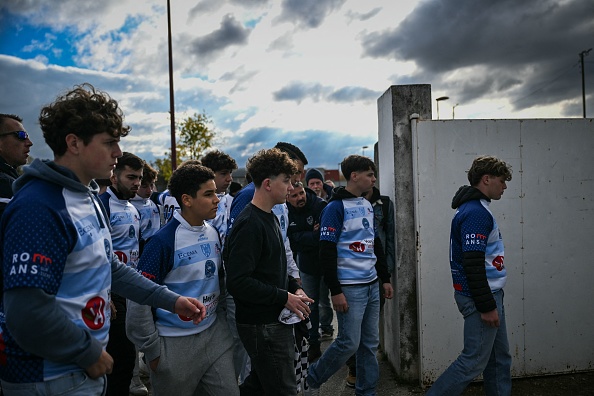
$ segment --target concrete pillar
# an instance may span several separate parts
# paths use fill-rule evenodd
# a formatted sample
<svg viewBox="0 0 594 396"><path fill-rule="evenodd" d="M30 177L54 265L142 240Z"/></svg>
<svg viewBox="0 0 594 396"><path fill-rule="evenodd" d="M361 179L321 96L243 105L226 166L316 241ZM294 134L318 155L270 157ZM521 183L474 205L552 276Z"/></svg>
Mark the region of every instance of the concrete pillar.
<svg viewBox="0 0 594 396"><path fill-rule="evenodd" d="M420 378L419 367L420 362L417 284L417 239L415 229L415 210L413 189L412 140L410 117L413 113L417 113L421 119L432 119L431 86L427 84L392 86L378 99L378 142L379 182L382 193L390 196L395 205L396 243L396 269L391 279L395 290L395 298L391 301L387 301L384 307L383 337L381 341L382 349L391 363L395 367L397 375L404 380L417 382Z"/></svg>

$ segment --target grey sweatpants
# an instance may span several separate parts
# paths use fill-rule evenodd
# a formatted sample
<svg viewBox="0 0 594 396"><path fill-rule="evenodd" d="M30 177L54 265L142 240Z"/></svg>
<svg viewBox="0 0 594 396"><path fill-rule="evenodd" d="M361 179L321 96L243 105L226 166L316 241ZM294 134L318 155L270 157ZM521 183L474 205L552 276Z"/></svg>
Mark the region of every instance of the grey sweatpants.
<svg viewBox="0 0 594 396"><path fill-rule="evenodd" d="M233 339L225 319L221 319L222 315L218 315L217 320L209 328L198 334L180 337L160 337L161 343L161 354L156 372L150 371L150 378L154 396L200 396L204 395L215 396L239 396L239 391L233 363Z"/></svg>

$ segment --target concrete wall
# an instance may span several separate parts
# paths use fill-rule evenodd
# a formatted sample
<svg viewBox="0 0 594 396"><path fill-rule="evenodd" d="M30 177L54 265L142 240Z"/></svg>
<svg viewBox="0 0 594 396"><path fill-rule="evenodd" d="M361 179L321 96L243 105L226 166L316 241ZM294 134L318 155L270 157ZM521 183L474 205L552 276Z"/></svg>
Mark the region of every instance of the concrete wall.
<svg viewBox="0 0 594 396"><path fill-rule="evenodd" d="M513 166L513 178L501 200L493 202L491 208L500 225L506 249L505 260L509 276L505 292L507 322L514 376L528 376L594 369L594 319L590 301L594 300L592 250L588 238L594 230L594 167L589 161L594 144L594 127L592 119L516 120L431 120L430 86L392 86L378 101L379 127L378 151L382 192L392 196L396 204L397 244L397 275L394 282L399 299L386 304L383 345L387 356L401 377L431 384L462 349L462 319L454 303L448 259L449 229L453 211L450 207L451 198L460 185L468 184L465 173L475 156L482 154L494 154ZM419 119L410 120L411 113L419 113ZM385 169L395 169L393 176Z"/></svg>

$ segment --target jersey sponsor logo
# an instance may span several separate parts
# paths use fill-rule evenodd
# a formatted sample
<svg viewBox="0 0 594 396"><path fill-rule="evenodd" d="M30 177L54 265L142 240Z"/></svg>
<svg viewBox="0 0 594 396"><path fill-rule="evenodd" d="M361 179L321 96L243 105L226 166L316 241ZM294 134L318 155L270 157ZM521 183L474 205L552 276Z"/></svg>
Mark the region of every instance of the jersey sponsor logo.
<svg viewBox="0 0 594 396"><path fill-rule="evenodd" d="M130 252L130 262L133 267L136 267L137 263L138 265L139 257L139 250L135 249L131 251Z"/></svg>
<svg viewBox="0 0 594 396"><path fill-rule="evenodd" d="M105 325L105 300L98 296L92 298L87 302L85 306L81 311L82 318L85 324L92 330L97 330L101 328Z"/></svg>
<svg viewBox="0 0 594 396"><path fill-rule="evenodd" d="M111 224L114 225L119 222L130 218L129 214L125 213L117 213L112 215L110 219Z"/></svg>
<svg viewBox="0 0 594 396"><path fill-rule="evenodd" d="M215 275L216 267L215 263L211 260L207 260L205 263L205 277L207 278L211 278Z"/></svg>
<svg viewBox="0 0 594 396"><path fill-rule="evenodd" d="M208 244L201 244L200 246L201 250L205 257L210 257L212 251L211 250L211 246Z"/></svg>
<svg viewBox="0 0 594 396"><path fill-rule="evenodd" d="M190 251L177 253L179 261L180 260L184 258L188 258L189 259L194 255L198 253L196 250L192 250Z"/></svg>
<svg viewBox="0 0 594 396"><path fill-rule="evenodd" d="M135 239L136 237L136 233L135 229L133 225L131 225L129 229L128 237L132 239Z"/></svg>
<svg viewBox="0 0 594 396"><path fill-rule="evenodd" d="M150 273L144 271L140 271L141 275L142 275L146 278L150 280L154 281L156 280L156 276Z"/></svg>
<svg viewBox="0 0 594 396"><path fill-rule="evenodd" d="M372 239L364 239L362 242L367 246L374 246L374 240Z"/></svg>
<svg viewBox="0 0 594 396"><path fill-rule="evenodd" d="M126 254L124 252L120 251L116 251L115 253L119 259L123 264L127 264L128 262L128 258Z"/></svg>
<svg viewBox="0 0 594 396"><path fill-rule="evenodd" d="M286 227L286 222L284 214L283 216L280 216L280 226L283 231L285 231Z"/></svg>
<svg viewBox="0 0 594 396"><path fill-rule="evenodd" d="M185 322L188 322L192 320L190 317L184 316L180 314L178 314L179 319Z"/></svg>
<svg viewBox="0 0 594 396"><path fill-rule="evenodd" d="M201 234L200 234L197 241L199 242L202 241L208 240L208 237L203 233Z"/></svg>
<svg viewBox="0 0 594 396"><path fill-rule="evenodd" d="M0 365L2 366L6 366L7 364L7 356L5 350L6 346L2 331L1 333L0 331Z"/></svg>
<svg viewBox="0 0 594 396"><path fill-rule="evenodd" d="M354 252L364 252L366 249L366 244L358 241L356 242L354 242L349 245L349 249Z"/></svg>
<svg viewBox="0 0 594 396"><path fill-rule="evenodd" d="M111 244L109 240L108 239L104 239L104 245L106 253L107 260L111 262Z"/></svg>
<svg viewBox="0 0 594 396"><path fill-rule="evenodd" d="M35 253L31 254L27 252L13 254L11 267L10 265L9 275L16 275L25 274L36 275L40 273L46 277L48 271L47 267L53 263L53 260L49 257L40 253Z"/></svg>
<svg viewBox="0 0 594 396"><path fill-rule="evenodd" d="M487 240L487 236L482 234L475 233L471 233L469 234L465 234L464 238L465 240L465 245L485 245Z"/></svg>
<svg viewBox="0 0 594 396"><path fill-rule="evenodd" d="M369 229L370 225L369 220L368 222L367 218L363 218L362 220L362 224L364 228L365 229Z"/></svg>
<svg viewBox="0 0 594 396"><path fill-rule="evenodd" d="M94 229L94 227L92 224L88 224L83 226L78 227L78 229L77 230L80 236L83 236L88 233Z"/></svg>
<svg viewBox="0 0 594 396"><path fill-rule="evenodd" d="M502 256L498 256L493 260L492 264L498 271L502 271L505 268L504 263L504 257Z"/></svg>

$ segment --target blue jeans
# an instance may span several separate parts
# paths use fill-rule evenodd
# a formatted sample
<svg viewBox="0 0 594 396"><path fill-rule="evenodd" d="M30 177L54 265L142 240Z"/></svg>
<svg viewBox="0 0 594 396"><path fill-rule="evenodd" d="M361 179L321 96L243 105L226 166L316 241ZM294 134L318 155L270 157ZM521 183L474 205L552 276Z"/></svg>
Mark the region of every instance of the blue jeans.
<svg viewBox="0 0 594 396"><path fill-rule="evenodd" d="M459 395L463 392L467 385L482 373L486 395L498 395L505 396L511 394L511 365L512 359L510 354L506 328L505 313L503 302L504 292L501 290L493 293L497 306L500 323L498 328L488 326L481 319L480 312L477 311L472 298L455 293L455 298L458 308L464 319L464 349L458 357L435 382L425 395Z"/></svg>
<svg viewBox="0 0 594 396"><path fill-rule="evenodd" d="M240 387L240 394L244 396L248 395L261 396L274 396L279 395L293 396L297 395L297 388L294 364L295 352L293 326L280 323L254 325L237 323L237 328L240 338L250 358L252 370Z"/></svg>
<svg viewBox="0 0 594 396"><path fill-rule="evenodd" d="M309 317L311 325L311 329L309 331L309 343L312 345L320 345L320 337L319 328L324 324L330 323L330 328L326 327L325 330L332 330L332 324L331 326L333 311L329 306L328 289L323 281L323 277L300 272L303 290L304 290L308 297L312 298L314 302L310 307L311 311ZM326 302L326 307L324 308L319 304L325 299L321 293L324 288L326 292L325 300ZM328 320L328 308L330 311L330 316Z"/></svg>
<svg viewBox="0 0 594 396"><path fill-rule="evenodd" d="M77 371L65 375L45 382L29 383L12 383L1 380L2 391L5 396L49 396L53 395L76 396L97 396L106 394L106 380L105 376L95 379L91 379L87 374L82 371Z"/></svg>
<svg viewBox="0 0 594 396"><path fill-rule="evenodd" d="M342 290L349 306L347 313L337 312L338 335L319 360L312 364L309 369L307 381L311 388L318 388L324 383L335 373L343 367L349 357L356 353L357 375L355 389L357 395L376 395L376 389L379 378L379 367L376 355L379 342L379 310L380 302L378 286L376 282L370 285L358 286L343 286Z"/></svg>

